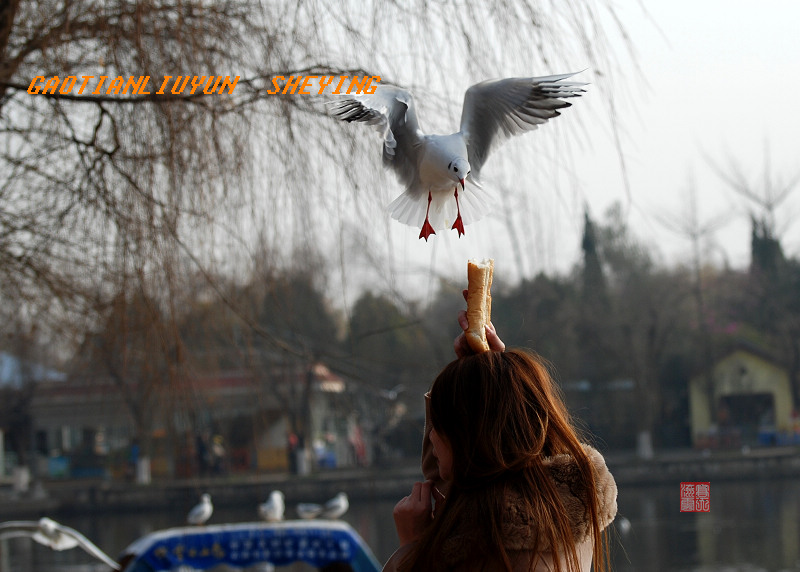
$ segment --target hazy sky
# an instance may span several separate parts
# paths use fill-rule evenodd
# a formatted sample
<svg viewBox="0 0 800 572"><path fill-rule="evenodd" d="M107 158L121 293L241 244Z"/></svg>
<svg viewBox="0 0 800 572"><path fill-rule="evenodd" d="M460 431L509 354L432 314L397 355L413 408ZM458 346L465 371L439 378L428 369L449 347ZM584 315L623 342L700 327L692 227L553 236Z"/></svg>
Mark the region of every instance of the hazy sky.
<svg viewBox="0 0 800 572"><path fill-rule="evenodd" d="M586 95L555 121L506 145L533 150L532 163L546 161L561 133L581 124L580 144L570 143L566 171L543 185L528 189L525 181L519 181L520 192L530 194L531 223L515 227L516 240L505 231L502 212L467 227L467 235L459 240L453 232L441 232L428 243L416 239L419 231L390 222L389 251L400 279L411 280L423 293L436 291L435 274L461 275L469 257L496 257L499 275L509 281L541 271L565 271L579 260L584 201L598 221L612 202L622 201L632 231L649 245L657 246L661 262L670 265L690 259L691 242L668 230L657 220L664 217L682 222L688 218L691 186L695 187L701 224L724 215L726 222L704 242L705 259L742 268L749 264L750 230L748 208L755 206L732 192L714 171L710 162L726 167L734 160L758 192L763 189L765 150L768 146L773 182L787 181L800 174L800 34L800 1L734 2L719 0L675 0L648 4L647 15L636 1L619 2L618 13L630 36L641 71L628 70L626 77L607 78L615 100L622 152L631 194L627 193L600 79L589 75ZM800 191L800 185L776 213L777 228L787 255L800 255ZM590 68L589 62L576 61L572 69L530 70L531 76ZM503 180L515 182L503 166ZM488 173L496 159L492 156L487 164Z"/></svg>
<svg viewBox="0 0 800 572"><path fill-rule="evenodd" d="M787 182L800 174L800 41L797 25L800 20L800 3L792 1L742 2L680 0L647 4L652 23L645 22L638 8L623 11L648 87L635 86L636 103L617 110L626 130L623 144L634 206L641 211L631 213L631 224L640 232L655 236L671 258L685 254L689 246L663 229L652 215L660 213L673 217L687 214L688 188L695 185L702 221L730 212L731 222L715 234L716 242L736 267L749 261L749 222L746 201L729 190L708 162L726 167L734 159L756 190L764 189L765 149L769 152L772 183ZM578 163L588 199L596 212L602 210L615 193L604 183L618 179L606 166L614 160L607 147L596 147L596 153L586 153ZM787 253L800 256L800 224L794 223L800 215L800 184L776 213L776 225Z"/></svg>

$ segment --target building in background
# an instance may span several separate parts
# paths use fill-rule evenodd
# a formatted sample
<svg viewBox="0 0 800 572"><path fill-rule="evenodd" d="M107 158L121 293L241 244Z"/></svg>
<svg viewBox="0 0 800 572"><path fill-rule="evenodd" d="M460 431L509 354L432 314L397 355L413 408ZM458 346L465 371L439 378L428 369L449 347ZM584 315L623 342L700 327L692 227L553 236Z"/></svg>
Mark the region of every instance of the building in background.
<svg viewBox="0 0 800 572"><path fill-rule="evenodd" d="M31 440L30 415L29 406L37 387L46 384L58 385L65 382L67 378L66 374L38 363L30 359L24 359L6 352L0 352L0 417L0 483L11 478L17 488L26 489L30 478L30 468L24 465L25 457L31 454L35 442Z"/></svg>
<svg viewBox="0 0 800 572"><path fill-rule="evenodd" d="M149 434L149 455L138 439L130 402L126 403L122 390L108 377L74 376L65 381L40 383L31 404L41 474L53 477L90 477L135 478L138 465L145 461L149 466L147 478L182 477L235 473L294 470L295 472L370 464L372 447L370 427L378 423L384 407L381 395L334 373L323 364L280 363L258 372L244 369L196 374L158 388ZM124 389L136 393L135 385Z"/></svg>
<svg viewBox="0 0 800 572"><path fill-rule="evenodd" d="M800 443L800 429L796 412L793 408L791 387L787 370L765 351L751 347L740 347L732 350L715 363L709 375L705 374L696 375L690 381L690 411L693 442L696 448L738 448L744 446L761 446Z"/></svg>

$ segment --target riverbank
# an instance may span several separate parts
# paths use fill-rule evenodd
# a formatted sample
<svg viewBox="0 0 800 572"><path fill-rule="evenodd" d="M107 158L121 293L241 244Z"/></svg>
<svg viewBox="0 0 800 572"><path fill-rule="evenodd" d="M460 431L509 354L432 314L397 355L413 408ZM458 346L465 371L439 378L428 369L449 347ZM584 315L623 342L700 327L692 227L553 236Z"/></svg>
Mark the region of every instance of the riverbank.
<svg viewBox="0 0 800 572"><path fill-rule="evenodd" d="M282 473L155 481L147 485L100 479L43 481L24 496L15 495L9 490L0 491L0 520L77 512L110 511L135 511L192 506L202 493L209 492L217 505L254 505L265 500L270 490L279 489L286 495L287 505L302 502L323 502L343 490L354 500L398 499L406 494L421 476L418 465L412 460L408 466L376 469L368 468L325 470L301 477ZM688 482L800 477L800 447L773 447L733 452L700 452L688 450L661 453L649 460L643 460L629 454L607 454L607 462L620 488L627 487Z"/></svg>

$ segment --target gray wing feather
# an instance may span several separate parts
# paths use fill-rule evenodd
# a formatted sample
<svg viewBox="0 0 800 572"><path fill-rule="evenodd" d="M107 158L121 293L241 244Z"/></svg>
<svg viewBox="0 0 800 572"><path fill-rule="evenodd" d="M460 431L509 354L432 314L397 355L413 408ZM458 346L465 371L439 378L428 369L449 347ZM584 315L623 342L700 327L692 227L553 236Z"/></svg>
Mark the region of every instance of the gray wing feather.
<svg viewBox="0 0 800 572"><path fill-rule="evenodd" d="M120 566L97 546L81 533L74 529L59 524L58 528L61 533L70 536L76 540L78 544L83 550L97 559L103 562L114 570L120 570Z"/></svg>
<svg viewBox="0 0 800 572"><path fill-rule="evenodd" d="M0 523L0 539L24 536L31 537L37 542L59 551L79 546L90 555L103 562L114 570L121 570L119 565L86 537L76 530L46 518L37 521L13 521Z"/></svg>
<svg viewBox="0 0 800 572"><path fill-rule="evenodd" d="M330 102L330 113L335 117L346 122L359 121L375 126L383 136L383 164L394 171L401 183L408 187L412 185L418 177L418 153L423 134L419 128L412 95L407 91L393 86L382 85L377 87L375 93L345 97Z"/></svg>
<svg viewBox="0 0 800 572"><path fill-rule="evenodd" d="M560 114L558 110L572 105L561 98L579 97L584 91L581 87L586 83L562 82L574 73L527 78L511 78L481 82L469 88L465 95L460 128L467 144L469 161L473 175L477 176L491 151L507 138L532 130Z"/></svg>

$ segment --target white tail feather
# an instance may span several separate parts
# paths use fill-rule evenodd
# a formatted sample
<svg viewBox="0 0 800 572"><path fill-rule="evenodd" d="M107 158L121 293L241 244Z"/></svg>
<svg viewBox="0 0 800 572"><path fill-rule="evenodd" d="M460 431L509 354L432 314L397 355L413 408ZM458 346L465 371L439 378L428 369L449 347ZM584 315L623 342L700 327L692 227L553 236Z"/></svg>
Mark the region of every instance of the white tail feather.
<svg viewBox="0 0 800 572"><path fill-rule="evenodd" d="M421 228L424 222L427 208L427 193L417 190L408 189L394 200L387 208L392 218L404 224ZM475 181L468 181L465 189L459 191L459 202L463 223L467 225L480 219L492 210L495 202L495 197ZM435 230L450 228L457 216L456 202L453 191L433 191L430 209L429 220Z"/></svg>
<svg viewBox="0 0 800 572"><path fill-rule="evenodd" d="M404 224L416 227L421 227L424 221L427 198L422 199L420 193L407 190L400 195L388 206L388 210L392 218Z"/></svg>
<svg viewBox="0 0 800 572"><path fill-rule="evenodd" d="M459 192L459 200L462 218L465 225L475 222L479 220L492 211L496 203L496 198L494 194L474 180L468 180L464 190Z"/></svg>

